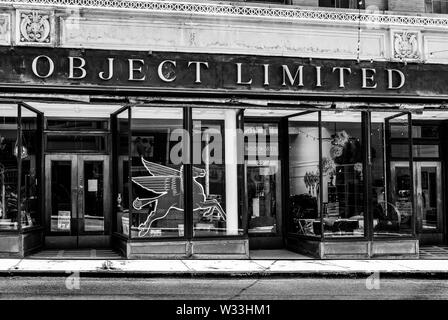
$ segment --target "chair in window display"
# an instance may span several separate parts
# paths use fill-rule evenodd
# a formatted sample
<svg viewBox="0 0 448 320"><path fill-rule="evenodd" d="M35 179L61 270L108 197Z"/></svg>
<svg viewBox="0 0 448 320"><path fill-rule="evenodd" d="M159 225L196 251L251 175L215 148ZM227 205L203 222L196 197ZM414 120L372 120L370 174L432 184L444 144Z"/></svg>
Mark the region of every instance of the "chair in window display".
<svg viewBox="0 0 448 320"><path fill-rule="evenodd" d="M380 201L376 202L374 197L374 203L376 203L373 210L374 228L374 232L379 233L383 232L388 233L392 232L399 233L402 220L400 212L398 208L390 203L386 203L385 201ZM375 193L372 194L375 195Z"/></svg>
<svg viewBox="0 0 448 320"><path fill-rule="evenodd" d="M294 228L294 232L301 234L320 234L320 227L315 225L315 221L318 217L318 211L317 198L309 194L302 194L290 196L289 201L289 212L292 219Z"/></svg>

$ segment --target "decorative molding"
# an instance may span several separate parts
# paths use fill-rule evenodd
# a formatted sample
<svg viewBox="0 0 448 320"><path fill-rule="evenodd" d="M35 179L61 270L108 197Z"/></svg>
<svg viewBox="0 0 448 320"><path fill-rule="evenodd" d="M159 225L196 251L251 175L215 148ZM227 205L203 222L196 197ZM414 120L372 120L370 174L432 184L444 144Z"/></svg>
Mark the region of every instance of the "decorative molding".
<svg viewBox="0 0 448 320"><path fill-rule="evenodd" d="M168 18L147 21L142 17L137 17L132 20L105 18L84 17L80 19L61 17L59 46L73 48L86 48L128 50L146 50L150 48L155 51L205 52L210 53L224 53L233 54L297 56L321 58L356 59L357 33L349 28L330 29L322 26L310 25L291 29L290 25L278 24L274 26L270 25L251 24L234 22L230 25L224 24L213 24L213 20L195 24L184 24L178 19ZM362 36L361 59L369 59L382 60L389 59L389 54L386 55L388 36L384 30L367 30ZM175 31L182 27L182 34ZM263 37L257 37L258 34L263 34ZM194 34L194 42L190 40ZM312 38L307 36L313 34Z"/></svg>
<svg viewBox="0 0 448 320"><path fill-rule="evenodd" d="M54 22L54 15L53 11L47 10L22 10L18 9L16 13L16 41L18 45L49 46L53 46L55 37Z"/></svg>
<svg viewBox="0 0 448 320"><path fill-rule="evenodd" d="M448 64L448 38L443 33L437 34L430 34L432 35L424 34L422 36L423 40L424 54L424 59L426 63L437 63Z"/></svg>
<svg viewBox="0 0 448 320"><path fill-rule="evenodd" d="M422 45L421 32L413 30L412 31L404 30L391 30L391 44L392 52L391 56L393 60L406 61L417 61L422 60L422 51L421 49Z"/></svg>
<svg viewBox="0 0 448 320"><path fill-rule="evenodd" d="M11 45L11 18L10 14L0 14L0 45Z"/></svg>
<svg viewBox="0 0 448 320"><path fill-rule="evenodd" d="M390 14L381 14L352 11L320 10L317 7L316 10L304 9L285 5L276 7L271 7L239 4L231 3L227 4L219 3L203 3L149 0L0 0L0 4L21 5L43 5L57 7L89 8L102 9L116 9L145 11L167 13L196 14L265 18L288 19L300 21L310 21L326 23L363 23L369 25L389 25L439 27L448 28L448 18L440 17L398 15Z"/></svg>

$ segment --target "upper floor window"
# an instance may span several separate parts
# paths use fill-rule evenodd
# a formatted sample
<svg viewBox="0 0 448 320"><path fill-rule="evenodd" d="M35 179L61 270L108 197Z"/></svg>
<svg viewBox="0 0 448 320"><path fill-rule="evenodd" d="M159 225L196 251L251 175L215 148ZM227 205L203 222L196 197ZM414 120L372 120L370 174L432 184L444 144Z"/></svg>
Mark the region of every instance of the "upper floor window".
<svg viewBox="0 0 448 320"><path fill-rule="evenodd" d="M425 0L426 12L431 13L438 13L447 14L448 12L448 0Z"/></svg>
<svg viewBox="0 0 448 320"><path fill-rule="evenodd" d="M357 8L363 9L364 7L364 0L319 0L319 7L327 7L340 8L359 9Z"/></svg>

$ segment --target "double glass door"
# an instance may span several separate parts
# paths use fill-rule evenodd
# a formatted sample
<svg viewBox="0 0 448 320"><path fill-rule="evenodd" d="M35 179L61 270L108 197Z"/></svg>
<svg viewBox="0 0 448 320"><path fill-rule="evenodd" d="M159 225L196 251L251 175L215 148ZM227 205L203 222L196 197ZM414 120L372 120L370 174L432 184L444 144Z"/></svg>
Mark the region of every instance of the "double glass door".
<svg viewBox="0 0 448 320"><path fill-rule="evenodd" d="M442 232L442 186L441 161L416 161L413 163L414 177L414 190L415 204L417 215L417 232L421 234L426 234L425 239L430 233L436 234ZM392 189L396 191L399 196L404 197L408 195L404 190L408 190L410 186L408 176L409 162L395 161L391 163L392 183Z"/></svg>
<svg viewBox="0 0 448 320"><path fill-rule="evenodd" d="M102 247L108 245L109 238L108 233L110 221L109 217L110 207L109 157L104 155L95 155L55 154L46 156L45 162L46 170L46 210L47 230L46 247L72 248L83 247Z"/></svg>
<svg viewBox="0 0 448 320"><path fill-rule="evenodd" d="M441 173L441 163L437 161L432 162L423 162L415 162L416 170L416 177L417 181L416 186L416 202L418 213L418 224L424 232L439 232L441 228L442 208L442 196Z"/></svg>

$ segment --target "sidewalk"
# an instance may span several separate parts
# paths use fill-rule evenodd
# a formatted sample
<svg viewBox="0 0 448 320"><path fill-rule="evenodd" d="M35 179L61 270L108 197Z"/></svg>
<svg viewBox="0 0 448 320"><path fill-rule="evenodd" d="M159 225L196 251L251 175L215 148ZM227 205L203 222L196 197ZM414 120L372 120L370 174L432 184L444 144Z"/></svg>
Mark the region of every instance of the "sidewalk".
<svg viewBox="0 0 448 320"><path fill-rule="evenodd" d="M170 277L213 276L220 277L224 276L243 277L276 276L313 277L345 276L349 277L370 275L375 272L379 273L383 276L400 277L416 277L427 276L448 277L448 260L61 260L29 259L0 259L0 275L4 276L25 275L29 276L60 275L77 272L85 276L108 276L113 277L117 276L136 277L142 276L149 277Z"/></svg>

